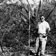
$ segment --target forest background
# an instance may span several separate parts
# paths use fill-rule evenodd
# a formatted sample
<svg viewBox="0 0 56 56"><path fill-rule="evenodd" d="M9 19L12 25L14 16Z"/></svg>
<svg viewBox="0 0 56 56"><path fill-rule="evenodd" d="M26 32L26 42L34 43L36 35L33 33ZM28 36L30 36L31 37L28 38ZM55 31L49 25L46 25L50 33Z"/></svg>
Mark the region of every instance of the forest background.
<svg viewBox="0 0 56 56"><path fill-rule="evenodd" d="M56 1L54 0L50 2L45 0L42 4L40 1L38 6L37 8L34 4L33 4L30 6L30 5L28 2L28 5L27 5L23 3L22 4L22 0L20 0L20 3L19 0L17 1L19 2L14 2L14 3L10 0L6 1L8 0L0 0L0 45L3 52L9 52L7 51L12 52L14 53L12 55L16 56L14 55L18 54L16 55L22 55L23 52L25 56L28 56L29 54L29 41L30 39L34 41L35 41L35 40L37 36L37 27L36 29L37 25L38 21L39 21L40 15L44 15L49 24L50 24L51 30L48 34L47 48L47 52L49 52L51 49L51 53L52 51L56 53L56 49L55 51L56 45ZM34 8L33 7L34 11L30 10L33 8L31 7L32 6L35 6ZM30 12L30 18L29 17L29 10ZM29 26L30 24L30 30L29 30ZM30 36L29 38L29 33L30 31ZM29 23L29 19L30 21L30 23ZM9 1L11 2L8 2Z"/></svg>

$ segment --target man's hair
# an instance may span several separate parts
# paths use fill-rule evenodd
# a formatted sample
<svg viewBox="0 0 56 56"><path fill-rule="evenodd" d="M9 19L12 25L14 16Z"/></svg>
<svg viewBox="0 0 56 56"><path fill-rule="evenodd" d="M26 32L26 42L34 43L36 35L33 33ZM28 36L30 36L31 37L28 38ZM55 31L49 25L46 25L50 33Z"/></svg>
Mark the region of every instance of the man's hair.
<svg viewBox="0 0 56 56"><path fill-rule="evenodd" d="M41 17L45 15L40 15L40 17Z"/></svg>
<svg viewBox="0 0 56 56"><path fill-rule="evenodd" d="M40 19L41 21L41 17L45 18L44 15L40 15Z"/></svg>

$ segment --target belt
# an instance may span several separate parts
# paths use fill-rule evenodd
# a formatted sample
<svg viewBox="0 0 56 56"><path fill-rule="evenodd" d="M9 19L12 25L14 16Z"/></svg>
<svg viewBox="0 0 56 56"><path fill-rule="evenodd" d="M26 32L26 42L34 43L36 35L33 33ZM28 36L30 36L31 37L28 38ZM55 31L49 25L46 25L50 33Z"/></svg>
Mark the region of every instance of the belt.
<svg viewBox="0 0 56 56"><path fill-rule="evenodd" d="M46 34L39 33L39 35L41 35L44 39L46 36Z"/></svg>

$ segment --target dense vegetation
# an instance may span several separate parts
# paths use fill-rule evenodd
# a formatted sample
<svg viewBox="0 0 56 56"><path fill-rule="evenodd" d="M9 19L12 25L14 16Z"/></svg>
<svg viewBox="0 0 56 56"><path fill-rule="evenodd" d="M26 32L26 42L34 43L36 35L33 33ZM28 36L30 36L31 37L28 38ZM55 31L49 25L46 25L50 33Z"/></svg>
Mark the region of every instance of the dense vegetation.
<svg viewBox="0 0 56 56"><path fill-rule="evenodd" d="M14 5L4 5L0 10L0 37L1 41L0 41L2 46L11 47L13 47L13 51L17 51L22 50L20 51L25 50L24 46L26 45L26 46L30 45L28 44L29 36L29 21L27 15L28 15L24 8L21 6L17 6L16 4Z"/></svg>

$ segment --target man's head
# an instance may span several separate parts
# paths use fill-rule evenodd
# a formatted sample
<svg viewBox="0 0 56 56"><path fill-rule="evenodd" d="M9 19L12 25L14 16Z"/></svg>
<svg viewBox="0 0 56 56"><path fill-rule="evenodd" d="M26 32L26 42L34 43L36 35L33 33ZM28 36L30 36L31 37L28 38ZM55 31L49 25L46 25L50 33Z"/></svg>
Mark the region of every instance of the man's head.
<svg viewBox="0 0 56 56"><path fill-rule="evenodd" d="M45 17L43 16L41 16L40 19L42 22L45 21Z"/></svg>

